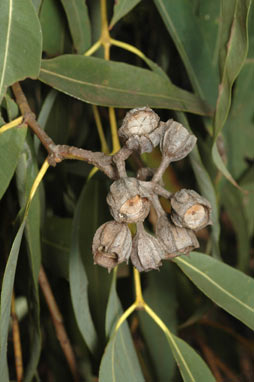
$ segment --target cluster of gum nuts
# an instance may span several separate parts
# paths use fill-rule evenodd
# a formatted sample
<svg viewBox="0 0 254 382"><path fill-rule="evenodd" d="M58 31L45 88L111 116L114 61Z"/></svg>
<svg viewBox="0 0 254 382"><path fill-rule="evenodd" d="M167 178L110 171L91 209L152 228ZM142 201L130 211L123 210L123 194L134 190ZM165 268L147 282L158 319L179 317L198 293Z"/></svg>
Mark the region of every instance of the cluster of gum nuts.
<svg viewBox="0 0 254 382"><path fill-rule="evenodd" d="M115 160L120 176L112 183L107 199L111 214L114 220L107 222L98 228L94 236L92 248L95 263L100 265L110 270L121 263L131 261L138 271L148 271L159 268L162 264L162 260L168 260L180 255L187 254L194 249L199 247L195 232L210 224L211 207L209 202L193 190L183 189L175 193L171 193L164 189L162 182L163 173L171 162L181 160L189 154L196 143L196 137L188 132L181 124L171 119L166 122L162 122L157 114L147 106L141 108L133 109L127 113L118 132L123 146ZM145 152L150 152L159 144L163 159L156 170L144 168L139 171L136 177L128 177L125 168L125 159L134 152L141 154ZM145 231L144 222L150 211L151 205L153 206L157 216L155 236ZM162 207L160 201L160 197L168 198L171 204L171 212L169 217ZM136 234L132 237L128 224L136 223Z"/></svg>

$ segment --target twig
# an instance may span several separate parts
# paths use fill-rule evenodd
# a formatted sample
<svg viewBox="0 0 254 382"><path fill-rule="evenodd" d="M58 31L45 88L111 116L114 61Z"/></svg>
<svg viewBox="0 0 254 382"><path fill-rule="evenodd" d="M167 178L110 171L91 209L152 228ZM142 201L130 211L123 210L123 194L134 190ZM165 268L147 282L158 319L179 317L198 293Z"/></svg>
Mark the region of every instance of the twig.
<svg viewBox="0 0 254 382"><path fill-rule="evenodd" d="M16 370L17 382L22 382L23 380L23 366L22 349L21 345L20 336L19 325L15 309L15 298L14 291L12 295L11 306L12 327L13 342L15 361Z"/></svg>
<svg viewBox="0 0 254 382"><path fill-rule="evenodd" d="M203 352L204 356L214 375L216 379L216 382L223 382L222 376L219 370L218 365L213 352L207 345L204 340L201 336L197 336L197 338L196 338L200 347Z"/></svg>
<svg viewBox="0 0 254 382"><path fill-rule="evenodd" d="M57 336L69 366L75 382L79 382L79 379L76 362L73 350L70 343L68 336L64 327L63 320L62 316L60 312L54 297L50 286L45 272L43 266L41 266L39 274L39 283L47 303L52 319L56 332Z"/></svg>
<svg viewBox="0 0 254 382"><path fill-rule="evenodd" d="M94 152L87 150L65 145L56 145L53 141L47 134L40 126L36 120L35 115L32 111L29 105L26 97L19 83L15 83L12 88L14 94L18 105L24 118L24 123L30 126L48 152L49 154L49 162L51 166L55 166L58 163L65 159L75 159L85 161L95 166L105 173L109 178L114 179L118 178L117 169L116 169L113 161L113 157L100 152Z"/></svg>

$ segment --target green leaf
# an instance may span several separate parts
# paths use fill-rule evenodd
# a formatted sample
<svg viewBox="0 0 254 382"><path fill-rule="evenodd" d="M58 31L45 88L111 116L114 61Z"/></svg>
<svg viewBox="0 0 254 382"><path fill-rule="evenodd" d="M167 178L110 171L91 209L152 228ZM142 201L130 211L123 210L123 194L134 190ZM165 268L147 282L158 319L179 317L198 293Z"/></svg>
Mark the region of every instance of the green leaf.
<svg viewBox="0 0 254 382"><path fill-rule="evenodd" d="M214 121L214 138L215 140L221 131L226 121L229 111L231 103L231 94L232 86L242 67L246 58L248 50L248 16L251 4L251 0L222 0L221 5L222 6L221 19L222 26L221 28L220 51L220 61L221 77Z"/></svg>
<svg viewBox="0 0 254 382"><path fill-rule="evenodd" d="M65 10L74 45L76 49L77 53L84 53L88 49L91 44L91 38L90 23L89 19L87 6L83 0L61 0L63 6Z"/></svg>
<svg viewBox="0 0 254 382"><path fill-rule="evenodd" d="M34 7L30 1L1 0L0 5L0 23L1 27L0 42L0 104L7 87L15 82L28 77L36 78L39 74L41 55L41 34L40 25Z"/></svg>
<svg viewBox="0 0 254 382"><path fill-rule="evenodd" d="M216 382L208 367L199 355L185 342L183 340L172 334L171 333L170 339L168 338L170 346L184 381L185 382L196 382L201 381L212 382Z"/></svg>
<svg viewBox="0 0 254 382"><path fill-rule="evenodd" d="M107 309L106 322L106 331L107 335L113 334L112 335L106 348L101 363L99 373L99 382L127 382L131 381L140 382L144 380L133 343L128 325L126 321L121 325L117 333L113 333L114 326L122 313L122 309L116 290L116 272L114 272Z"/></svg>
<svg viewBox="0 0 254 382"><path fill-rule="evenodd" d="M112 28L116 23L133 9L141 0L117 0L119 1L115 2L113 15L112 19L110 23L110 28Z"/></svg>
<svg viewBox="0 0 254 382"><path fill-rule="evenodd" d="M51 217L46 217L42 235L43 253L43 263L46 267L51 269L52 273L56 276L64 278L69 281L69 255L70 251L71 241L72 219L68 218L63 218L56 216L49 216Z"/></svg>
<svg viewBox="0 0 254 382"><path fill-rule="evenodd" d="M112 220L106 201L106 197L108 190L106 186L105 178L100 179L95 177L93 178L85 185L80 214L80 223L83 228L79 236L79 243L81 251L81 255L86 272L89 284L89 289L88 289L91 312L99 338L100 351L104 349L105 337L105 333L104 329L105 325L106 310L111 281L111 276L105 268L94 264L92 252L92 240L97 228L108 220Z"/></svg>
<svg viewBox="0 0 254 382"><path fill-rule="evenodd" d="M20 153L23 147L27 131L27 127L21 127L17 128L13 128L8 130L0 135L0 199L1 199L7 188L13 176L15 169L17 165Z"/></svg>
<svg viewBox="0 0 254 382"><path fill-rule="evenodd" d="M149 272L146 277L146 284L147 286L144 291L144 298L147 304L156 312L171 331L175 332L176 330L177 319L176 314L177 306L175 286L174 271L171 262L165 262L160 272ZM159 381L171 381L175 373L175 364L173 356L168 350L168 343L163 332L161 330L149 317L145 312L141 311L139 313L142 335L147 346L152 362L151 368L154 376L154 380Z"/></svg>
<svg viewBox="0 0 254 382"><path fill-rule="evenodd" d="M8 259L4 274L1 291L0 323L0 364L1 380L4 382L9 382L8 372L7 357L7 342L9 325L10 321L11 301L15 276L17 261L24 229L26 221L25 218L20 226L18 231L13 242L11 250Z"/></svg>
<svg viewBox="0 0 254 382"><path fill-rule="evenodd" d="M44 0L40 9L39 16L42 30L43 40L43 44L42 48L48 55L53 56L61 54L64 52L65 40L67 25L63 16L61 13L64 13L59 2L52 0Z"/></svg>
<svg viewBox="0 0 254 382"><path fill-rule="evenodd" d="M248 227L248 223L244 208L243 197L244 194L230 183L226 181L223 184L223 189L221 193L222 202L232 223L234 227L237 240L237 250L238 254L237 267L241 270L246 270L249 264L250 256L250 243Z"/></svg>
<svg viewBox="0 0 254 382"><path fill-rule="evenodd" d="M40 229L41 216L40 196L38 191L34 196L30 206L26 222L25 235L27 245L30 269L27 273L29 277L28 302L29 314L31 318L30 323L30 328L29 332L30 336L30 349L29 354L30 358L26 370L26 379L31 380L36 372L39 360L41 348L40 317L40 306L39 295L38 278L41 262L41 252ZM33 142L31 136L28 134L23 151L20 156L16 171L16 177L20 207L24 208L29 196L33 184L38 172L37 160L33 148Z"/></svg>
<svg viewBox="0 0 254 382"><path fill-rule="evenodd" d="M186 68L191 83L195 91L202 99L207 100L210 104L215 105L217 93L218 79L216 67L213 64L213 55L205 38L198 18L194 13L192 2L185 0L172 1L162 0L153 0L156 6L168 31L172 38ZM216 35L217 29L217 25L214 23L213 34Z"/></svg>
<svg viewBox="0 0 254 382"><path fill-rule="evenodd" d="M88 297L88 281L86 271L82 260L80 242L80 236L83 235L82 218L82 207L86 202L86 186L83 189L76 207L73 222L72 235L70 256L69 265L69 274L70 288L72 303L77 324L82 336L91 352L95 351L97 343L97 336L90 312Z"/></svg>
<svg viewBox="0 0 254 382"><path fill-rule="evenodd" d="M201 253L192 252L189 257L177 257L174 261L199 289L218 305L240 320L253 330L254 328L254 304L253 300L254 290L254 283L253 279L241 272L213 258Z"/></svg>
<svg viewBox="0 0 254 382"><path fill-rule="evenodd" d="M7 92L4 98L5 103L9 121L13 120L18 117L19 113L19 109L18 106L14 100L10 97L8 93Z"/></svg>
<svg viewBox="0 0 254 382"><path fill-rule="evenodd" d="M232 105L228 119L223 130L223 134L227 153L227 163L229 170L236 179L246 170L248 165L246 161L247 158L254 158L254 147L253 143L254 139L253 100L254 67L254 62L248 61L244 66L237 79L234 88L234 93Z"/></svg>
<svg viewBox="0 0 254 382"><path fill-rule="evenodd" d="M87 102L99 105L130 108L146 105L151 107L164 108L186 111L199 114L206 115L211 112L208 106L201 101L198 97L173 85L161 76L148 70L123 63L107 61L93 57L87 57L76 55L65 55L54 59L43 61L40 74L40 80L57 89L72 96Z"/></svg>
<svg viewBox="0 0 254 382"><path fill-rule="evenodd" d="M248 230L249 238L253 237L254 231L254 213L253 215L254 207L254 166L252 165L243 175L241 178L240 184L248 193L243 196L243 204L248 223Z"/></svg>

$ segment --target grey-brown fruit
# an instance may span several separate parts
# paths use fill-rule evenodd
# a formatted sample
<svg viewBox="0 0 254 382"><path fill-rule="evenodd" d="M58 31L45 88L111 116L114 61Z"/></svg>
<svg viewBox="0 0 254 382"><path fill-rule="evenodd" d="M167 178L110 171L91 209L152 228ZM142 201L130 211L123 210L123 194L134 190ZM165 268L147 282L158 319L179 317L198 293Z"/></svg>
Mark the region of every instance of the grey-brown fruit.
<svg viewBox="0 0 254 382"><path fill-rule="evenodd" d="M119 222L132 223L143 222L147 216L150 210L149 194L145 187L141 184L146 182L139 181L135 178L125 177L127 178L122 178L114 182L110 187L110 191L107 196L107 202L109 205L111 214L115 220Z"/></svg>
<svg viewBox="0 0 254 382"><path fill-rule="evenodd" d="M161 138L160 147L161 153L162 151L163 156L167 156L170 160L170 162L181 160L185 157L191 152L193 148L196 143L197 139L194 135L190 134L186 128L181 124L172 120L170 120L165 123L164 132Z"/></svg>
<svg viewBox="0 0 254 382"><path fill-rule="evenodd" d="M141 108L133 109L129 111L126 115L124 119L121 127L118 131L119 136L125 144L126 148L142 153L146 152L150 152L159 144L161 136L163 131L163 127L159 125L159 116L151 109L147 107L143 107Z"/></svg>
<svg viewBox="0 0 254 382"><path fill-rule="evenodd" d="M128 262L130 255L132 247L132 236L127 224L121 223L114 221L109 221L104 224L98 228L94 236L93 241L92 248L94 259L94 263L102 266L106 268L110 271L112 269L116 266L124 261Z"/></svg>
<svg viewBox="0 0 254 382"><path fill-rule="evenodd" d="M161 260L164 256L164 251L158 240L153 236L149 234L144 231L137 233L134 238L132 246L131 257L132 264L136 267L139 272L145 271L149 271L153 269L158 269L161 265Z"/></svg>
<svg viewBox="0 0 254 382"><path fill-rule="evenodd" d="M179 227L183 227L191 229L197 231L203 228L209 224L211 224L211 207L210 203L196 192L194 190L182 189L174 194L171 198L171 208L172 206L171 218L174 224Z"/></svg>
<svg viewBox="0 0 254 382"><path fill-rule="evenodd" d="M160 243L163 247L165 251L165 255L164 255L163 259L170 259L183 254L187 254L194 249L199 247L199 244L195 234L192 230L178 227L173 224L168 220L166 216L159 216L156 226L156 235Z"/></svg>

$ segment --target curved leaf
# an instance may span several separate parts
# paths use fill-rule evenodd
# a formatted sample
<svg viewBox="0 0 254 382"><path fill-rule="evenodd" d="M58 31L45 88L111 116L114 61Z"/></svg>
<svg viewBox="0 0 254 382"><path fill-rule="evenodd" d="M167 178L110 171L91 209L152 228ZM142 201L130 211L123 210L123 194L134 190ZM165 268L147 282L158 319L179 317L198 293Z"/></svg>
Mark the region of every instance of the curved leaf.
<svg viewBox="0 0 254 382"><path fill-rule="evenodd" d="M1 0L0 5L0 23L1 27L0 42L0 103L8 86L27 77L36 78L39 74L41 55L41 31L39 21L33 5L30 0L26 1L5 0Z"/></svg>
<svg viewBox="0 0 254 382"><path fill-rule="evenodd" d="M186 69L193 87L195 91L201 98L206 100L213 105L215 104L217 93L218 79L217 72L212 59L213 52L210 52L209 46L204 36L198 19L194 14L192 2L184 0L173 1L161 0L153 0L168 31L172 38L181 57ZM214 27L213 34L216 35L217 29L216 23L214 23Z"/></svg>
<svg viewBox="0 0 254 382"><path fill-rule="evenodd" d="M82 260L79 240L81 233L82 225L81 214L82 206L86 201L86 186L83 189L76 207L73 221L72 236L69 266L69 276L71 297L75 316L78 327L87 345L91 352L94 352L97 344L97 337L90 311L88 297L88 281L84 265Z"/></svg>
<svg viewBox="0 0 254 382"><path fill-rule="evenodd" d="M99 382L119 382L117 381L126 382L132 381L139 382L144 382L144 378L142 374L127 322L125 321L116 333L112 335L106 348L101 362L99 374ZM106 320L106 331L108 335L113 332L114 327L118 319L122 315L122 310L120 302L116 292L116 272L114 272L107 309Z"/></svg>
<svg viewBox="0 0 254 382"><path fill-rule="evenodd" d="M20 153L23 147L27 131L27 127L20 127L18 128L13 128L8 130L0 135L0 199L1 199L7 188L12 178L19 159Z"/></svg>
<svg viewBox="0 0 254 382"><path fill-rule="evenodd" d="M164 108L179 110L205 115L209 115L211 111L208 106L196 96L173 85L163 77L151 71L123 63L107 61L93 57L86 57L78 55L64 55L54 59L48 60L43 60L40 75L40 80L57 89L72 96L87 102L99 105L129 108L147 105L151 107Z"/></svg>
<svg viewBox="0 0 254 382"><path fill-rule="evenodd" d="M82 0L61 0L62 3L65 10L74 45L78 53L84 53L89 47L91 43L91 37L90 24L87 7L86 3Z"/></svg>
<svg viewBox="0 0 254 382"><path fill-rule="evenodd" d="M110 28L112 28L118 21L132 10L141 0L119 0L115 3L114 7L114 11L112 19L110 23Z"/></svg>
<svg viewBox="0 0 254 382"><path fill-rule="evenodd" d="M11 302L12 295L15 275L18 257L19 252L22 238L26 222L25 218L20 226L18 231L13 242L12 246L4 273L1 292L0 320L0 370L1 380L4 382L9 382L8 372L7 355L7 343L9 324L10 320Z"/></svg>
<svg viewBox="0 0 254 382"><path fill-rule="evenodd" d="M243 273L213 258L201 253L192 252L188 257L179 257L173 260L199 289L204 293L218 305L240 320L252 329L254 329L254 303L253 299L254 293L254 280Z"/></svg>

